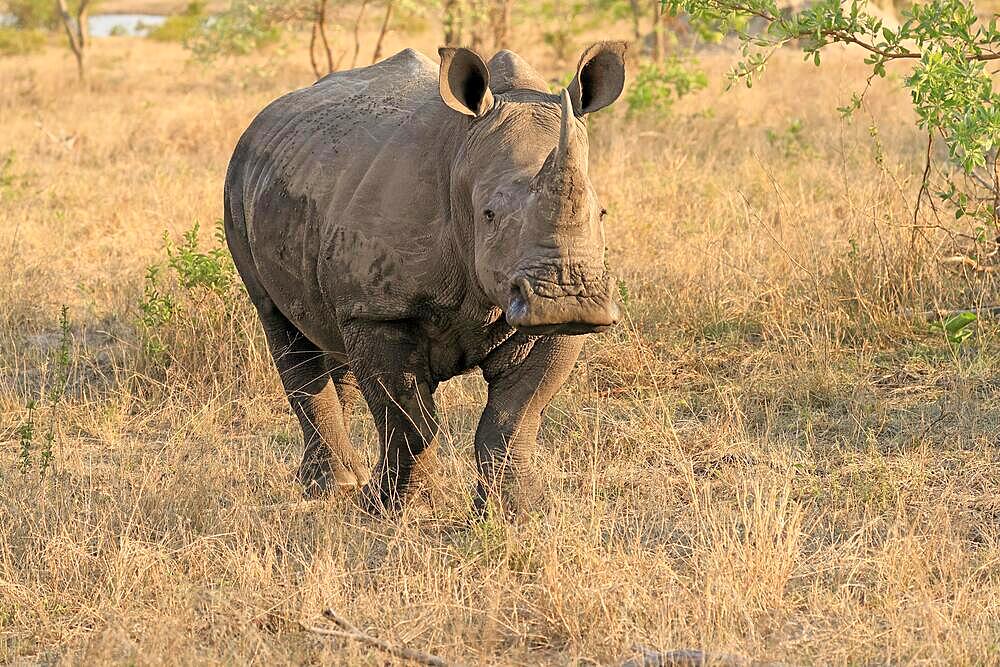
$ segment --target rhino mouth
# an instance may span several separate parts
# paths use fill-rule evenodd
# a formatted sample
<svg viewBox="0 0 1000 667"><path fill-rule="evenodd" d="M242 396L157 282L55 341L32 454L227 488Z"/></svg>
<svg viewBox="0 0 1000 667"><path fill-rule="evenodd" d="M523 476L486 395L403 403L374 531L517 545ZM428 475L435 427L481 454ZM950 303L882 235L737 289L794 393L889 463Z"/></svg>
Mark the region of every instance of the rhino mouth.
<svg viewBox="0 0 1000 667"><path fill-rule="evenodd" d="M589 294L582 288L564 289L554 293L549 283L539 289L539 285L526 275L519 275L510 282L508 306L505 315L508 324L528 335L578 335L603 332L616 324L620 316L618 304L611 298L611 289L605 289L597 296Z"/></svg>
<svg viewBox="0 0 1000 667"><path fill-rule="evenodd" d="M533 325L514 325L516 329L520 332L530 336L561 335L582 335L596 333L600 333L608 330L614 325L595 325L583 322L569 322L561 324L531 326Z"/></svg>

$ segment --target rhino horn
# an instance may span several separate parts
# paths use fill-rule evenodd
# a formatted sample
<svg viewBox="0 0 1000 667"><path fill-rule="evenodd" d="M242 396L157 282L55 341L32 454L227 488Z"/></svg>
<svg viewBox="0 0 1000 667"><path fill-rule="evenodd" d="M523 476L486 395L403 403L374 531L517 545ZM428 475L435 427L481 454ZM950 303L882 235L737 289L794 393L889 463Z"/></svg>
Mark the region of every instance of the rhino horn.
<svg viewBox="0 0 1000 667"><path fill-rule="evenodd" d="M576 138L575 118L569 93L564 89L561 95L561 110L559 143L549 154L534 179L534 189L540 193L543 205L547 209L548 217L556 226L572 224L577 220L576 210L585 202L585 171L583 163L586 159Z"/></svg>

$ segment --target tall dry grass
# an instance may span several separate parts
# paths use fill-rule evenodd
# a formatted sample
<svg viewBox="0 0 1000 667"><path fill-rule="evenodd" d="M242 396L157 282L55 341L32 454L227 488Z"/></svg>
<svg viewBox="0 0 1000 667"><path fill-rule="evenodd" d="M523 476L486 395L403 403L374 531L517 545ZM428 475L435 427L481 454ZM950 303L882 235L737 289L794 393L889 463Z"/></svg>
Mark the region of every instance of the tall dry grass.
<svg viewBox="0 0 1000 667"><path fill-rule="evenodd" d="M730 55L707 55L713 86L683 101L671 117L627 119L620 110L593 120L592 176L608 207L609 256L628 288L627 321L611 334L591 337L576 372L543 421L537 464L548 481L549 516L521 525L466 522L472 480L471 437L485 395L478 377L454 381L441 388L442 487L392 522L365 519L345 497L303 504L292 479L302 445L251 313L236 289L225 318L220 300L205 299L169 334L174 363L166 368L145 351L139 320L146 266L163 259L162 231L176 237L198 220L207 233L221 213L221 185L231 147L253 114L275 95L310 82L300 50L201 68L174 46L119 39L94 42L89 84L78 86L65 52L0 60L0 157L12 155L0 207L0 471L0 661L19 663L380 663L384 656L358 645L322 639L298 627L328 606L377 635L471 664L613 663L635 645L688 648L794 663L914 662L976 664L1000 662L1000 466L996 326L988 321L958 350L905 310L990 302L997 290L990 276L957 274L934 261L963 237L912 226L911 214L924 147L897 78L873 89L868 110L848 125L835 112L865 71L852 53L833 55L820 71L784 55L756 88L722 93L720 81ZM72 326L67 388L54 413L42 402L24 473L21 443L29 402L49 396L60 378L58 317L64 303ZM375 433L360 408L352 425L355 441L372 456ZM405 43L432 53L436 34L393 35L389 52ZM529 57L555 77L566 70L525 38ZM40 474L40 448L48 423L54 434L52 466Z"/></svg>

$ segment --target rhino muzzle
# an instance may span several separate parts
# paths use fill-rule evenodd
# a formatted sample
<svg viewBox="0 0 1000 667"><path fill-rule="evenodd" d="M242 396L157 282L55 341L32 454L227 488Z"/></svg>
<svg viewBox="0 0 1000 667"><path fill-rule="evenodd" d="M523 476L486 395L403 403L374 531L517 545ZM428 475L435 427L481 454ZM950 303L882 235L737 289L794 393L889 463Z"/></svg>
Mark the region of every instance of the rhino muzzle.
<svg viewBox="0 0 1000 667"><path fill-rule="evenodd" d="M612 296L613 291L610 277L606 279L598 296L587 292L586 288L560 287L554 293L549 284L536 281L526 275L520 275L511 280L509 300L505 315L508 324L529 335L573 335L602 332L616 324L620 318L620 308Z"/></svg>

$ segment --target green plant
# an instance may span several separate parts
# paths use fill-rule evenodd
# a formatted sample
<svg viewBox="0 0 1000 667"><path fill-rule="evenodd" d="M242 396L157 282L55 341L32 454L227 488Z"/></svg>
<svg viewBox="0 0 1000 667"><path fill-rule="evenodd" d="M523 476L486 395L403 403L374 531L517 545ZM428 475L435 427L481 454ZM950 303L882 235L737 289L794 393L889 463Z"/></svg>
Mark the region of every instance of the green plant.
<svg viewBox="0 0 1000 667"><path fill-rule="evenodd" d="M54 375L50 378L48 391L43 397L48 409L48 416L38 452L37 466L40 475L44 475L53 464L59 414L69 382L72 365L72 333L68 306L61 307L59 323L59 341L52 360ZM43 402L31 400L27 404L27 417L17 430L19 439L19 467L22 473L27 473L34 467L33 454L37 432L36 414Z"/></svg>
<svg viewBox="0 0 1000 667"><path fill-rule="evenodd" d="M715 18L694 16L690 17L689 25L695 34L701 41L711 44L720 43L729 32L747 29L750 20L749 16L734 15L727 21L721 21Z"/></svg>
<svg viewBox="0 0 1000 667"><path fill-rule="evenodd" d="M20 444L19 451L19 468L22 473L27 473L31 466L31 459L35 430L35 424L34 420L36 404L33 400L27 402L27 415L25 421L20 424L17 430Z"/></svg>
<svg viewBox="0 0 1000 667"><path fill-rule="evenodd" d="M14 188L17 180L13 170L16 154L13 150L9 150L0 157L0 195Z"/></svg>
<svg viewBox="0 0 1000 667"><path fill-rule="evenodd" d="M216 245L205 251L200 250L198 237L200 225L196 222L191 229L183 233L181 243L176 245L166 232L163 237L168 266L174 270L182 286L187 290L204 289L220 295L224 294L233 281L234 269L226 246L222 220L216 222L215 237Z"/></svg>
<svg viewBox="0 0 1000 667"><path fill-rule="evenodd" d="M24 55L40 51L45 46L45 35L39 29L0 27L0 55L4 56L19 55Z"/></svg>
<svg viewBox="0 0 1000 667"><path fill-rule="evenodd" d="M977 315L972 312L962 312L932 323L930 328L943 334L950 345L957 347L966 341L973 333L972 325L977 321Z"/></svg>
<svg viewBox="0 0 1000 667"><path fill-rule="evenodd" d="M286 4L273 0L252 3L241 0L234 0L226 11L214 16L212 21L201 21L191 35L184 41L185 47L191 51L196 59L205 62L210 62L220 57L249 54L265 46L277 42L280 37L282 23L293 17L297 17L297 13L288 14L289 10Z"/></svg>
<svg viewBox="0 0 1000 667"><path fill-rule="evenodd" d="M537 3L523 3L520 11L528 21L542 23L545 27L542 31L542 38L545 44L550 47L558 60L570 60L577 55L575 51L579 46L579 33L597 28L624 17L628 15L628 3L617 0L597 0L593 1L575 0L544 0Z"/></svg>
<svg viewBox="0 0 1000 667"><path fill-rule="evenodd" d="M800 119L791 119L783 130L766 129L765 135L769 145L781 152L782 156L788 159L807 153L813 148L804 135L804 125Z"/></svg>
<svg viewBox="0 0 1000 667"><path fill-rule="evenodd" d="M617 281L617 288L618 292L621 302L624 306L628 306L630 298L630 292L627 283L623 279L619 278Z"/></svg>
<svg viewBox="0 0 1000 667"><path fill-rule="evenodd" d="M850 44L865 50L870 72L863 86L840 111L847 117L860 108L874 78L887 76L886 64L894 61L913 62L913 67L903 81L910 94L920 127L928 132L924 177L914 212L916 218L922 200L928 200L938 213L931 192L954 209L956 219L969 215L996 227L1000 219L1000 176L997 167L997 145L1000 140L1000 99L986 64L1000 58L1000 29L997 14L987 21L979 20L974 6L965 0L936 0L913 4L902 10L903 23L896 28L867 13L865 0L822 0L799 11L780 11L775 0L663 0L671 12L686 12L696 21L712 21L723 30L736 32L741 42L742 57L729 74L730 84L741 80L750 87L778 49L796 43L807 59L819 67L823 49L833 44ZM934 170L934 141L941 140L947 148L948 162ZM754 34L749 33L745 19L753 17L763 21L766 28Z"/></svg>
<svg viewBox="0 0 1000 667"><path fill-rule="evenodd" d="M2 11L10 16L13 27L23 30L54 29L59 25L59 19L56 9L56 3L52 0L6 0L5 7L1 4Z"/></svg>
<svg viewBox="0 0 1000 667"><path fill-rule="evenodd" d="M205 11L205 2L201 0L190 1L181 13L168 16L164 22L148 31L147 37L156 41L171 42L183 42L193 38L202 27L208 17Z"/></svg>
<svg viewBox="0 0 1000 667"><path fill-rule="evenodd" d="M166 231L163 236L165 260L147 267L143 289L143 295L138 304L139 315L138 322L143 353L157 366L167 367L176 359L180 346L188 343L185 332L201 330L208 326L220 329L224 323L219 320L232 320L238 302L235 293L240 287L235 278L235 269L225 244L222 220L216 222L215 243L207 249L202 249L199 240L200 226L197 222L175 242Z"/></svg>
<svg viewBox="0 0 1000 667"><path fill-rule="evenodd" d="M642 64L625 97L629 114L634 114L650 112L662 115L669 114L675 102L686 95L707 87L707 78L704 72L698 69L691 61L675 57L660 63L653 62Z"/></svg>

